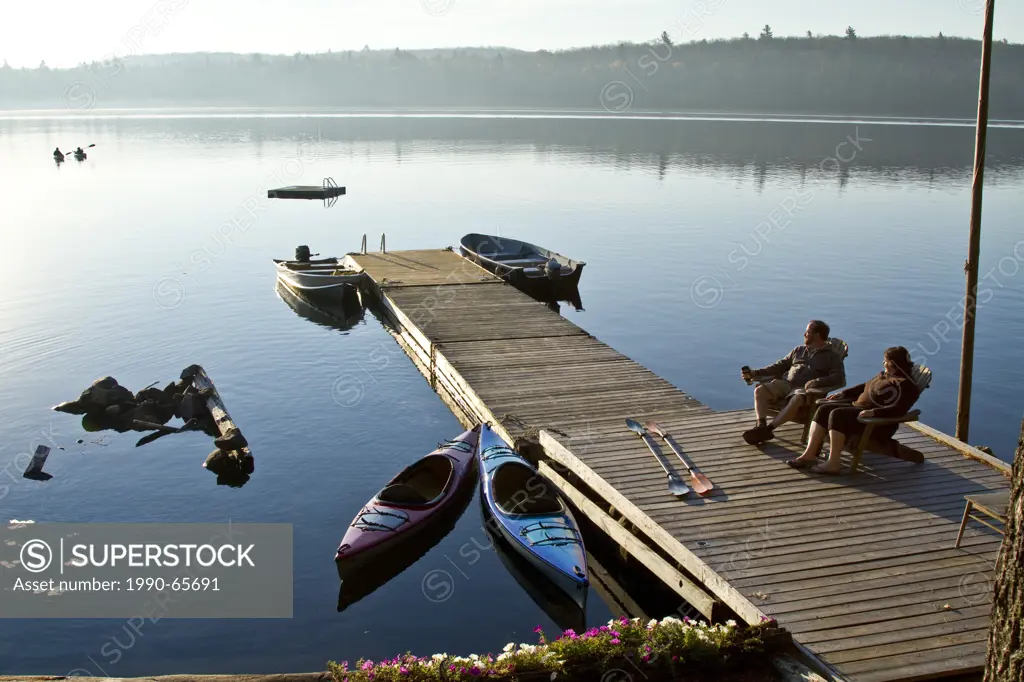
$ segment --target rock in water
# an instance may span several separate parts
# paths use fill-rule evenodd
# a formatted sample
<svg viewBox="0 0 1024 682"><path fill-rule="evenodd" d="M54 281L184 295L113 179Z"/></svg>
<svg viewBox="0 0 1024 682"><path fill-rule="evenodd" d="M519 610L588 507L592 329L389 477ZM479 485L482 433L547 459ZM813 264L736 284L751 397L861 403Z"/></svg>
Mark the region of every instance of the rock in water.
<svg viewBox="0 0 1024 682"><path fill-rule="evenodd" d="M128 389L122 386L116 384L111 387L106 387L94 385L84 391L79 398L78 402L84 405L89 409L99 408L100 410L111 405L134 402L134 394Z"/></svg>
<svg viewBox="0 0 1024 682"><path fill-rule="evenodd" d="M214 473L221 473L231 469L231 459L229 453L223 450L217 449L209 454L203 466Z"/></svg>
<svg viewBox="0 0 1024 682"><path fill-rule="evenodd" d="M155 388L143 389L133 396L135 401L141 404L147 401L162 402L166 398L163 390Z"/></svg>
<svg viewBox="0 0 1024 682"><path fill-rule="evenodd" d="M180 377L183 380L188 380L191 384L191 380L201 369L200 365L194 364L187 367L181 372Z"/></svg>
<svg viewBox="0 0 1024 682"><path fill-rule="evenodd" d="M106 376L97 380L93 382L92 387L97 388L105 389L109 389L119 385L115 378L110 376Z"/></svg>
<svg viewBox="0 0 1024 682"><path fill-rule="evenodd" d="M53 410L78 415L86 414L89 409L78 400L70 401L64 402L52 408Z"/></svg>
<svg viewBox="0 0 1024 682"><path fill-rule="evenodd" d="M238 450L247 446L247 441L238 429L233 427L228 430L225 434L215 439L214 444L222 450Z"/></svg>
<svg viewBox="0 0 1024 682"><path fill-rule="evenodd" d="M206 407L205 402L199 395L188 393L182 396L180 405L177 409L178 416L184 421L203 416L206 412Z"/></svg>

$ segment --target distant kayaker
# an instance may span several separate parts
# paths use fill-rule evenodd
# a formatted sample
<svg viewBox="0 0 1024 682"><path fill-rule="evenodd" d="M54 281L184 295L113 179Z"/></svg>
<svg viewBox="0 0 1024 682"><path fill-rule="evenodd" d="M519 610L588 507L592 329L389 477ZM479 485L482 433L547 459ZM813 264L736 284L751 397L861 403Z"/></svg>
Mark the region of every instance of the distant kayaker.
<svg viewBox="0 0 1024 682"><path fill-rule="evenodd" d="M53 154L55 158L59 159L63 159L64 158L64 154L60 151L58 146L58 148L56 148Z"/></svg>
<svg viewBox="0 0 1024 682"><path fill-rule="evenodd" d="M74 151L75 155L80 156L84 155L85 154L84 150L80 147L79 147Z"/></svg>

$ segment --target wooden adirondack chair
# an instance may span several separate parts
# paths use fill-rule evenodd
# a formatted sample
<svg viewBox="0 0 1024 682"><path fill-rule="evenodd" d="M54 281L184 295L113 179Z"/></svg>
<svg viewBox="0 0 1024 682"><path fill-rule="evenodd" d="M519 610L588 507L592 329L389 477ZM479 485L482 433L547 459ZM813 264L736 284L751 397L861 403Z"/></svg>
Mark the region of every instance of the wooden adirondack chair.
<svg viewBox="0 0 1024 682"><path fill-rule="evenodd" d="M910 458L902 455L905 448L893 437L882 441L872 438L873 431L876 426L918 421L920 414L920 409L913 409L903 416L897 417L858 417L858 421L866 425L863 433L847 440L844 450L853 455L850 469L850 473L856 473L859 469L864 451L867 450L884 454L888 456L911 461L921 461L917 452L918 458ZM930 385L932 377L931 370L922 365L914 364L911 378L922 394ZM816 405L824 404L824 399L818 399ZM844 401L839 404L849 404Z"/></svg>
<svg viewBox="0 0 1024 682"><path fill-rule="evenodd" d="M767 416L774 417L779 413L794 395L806 395L808 398L804 406L796 414L792 420L803 423L801 442L806 443L818 400L825 398L830 393L845 388L845 383L828 389L814 390L808 390L801 387L794 389L785 399L769 407ZM844 361L848 355L848 344L840 339L831 337L828 342ZM752 377L759 385L772 381L775 377Z"/></svg>

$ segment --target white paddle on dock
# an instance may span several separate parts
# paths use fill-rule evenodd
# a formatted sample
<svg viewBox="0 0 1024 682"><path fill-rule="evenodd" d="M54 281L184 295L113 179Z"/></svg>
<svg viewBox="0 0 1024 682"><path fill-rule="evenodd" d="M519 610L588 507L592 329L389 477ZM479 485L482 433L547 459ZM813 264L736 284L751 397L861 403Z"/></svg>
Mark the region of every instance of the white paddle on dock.
<svg viewBox="0 0 1024 682"><path fill-rule="evenodd" d="M637 422L631 419L625 419L628 428L638 434L643 440L667 475L668 485L669 492L676 496L684 496L690 491L687 485L677 476L669 471L659 456L649 435L644 427Z"/></svg>
<svg viewBox="0 0 1024 682"><path fill-rule="evenodd" d="M656 422L652 421L648 421L645 426L649 430L661 436L688 470L691 477L691 484L697 493L703 495L711 491L714 487L713 483L703 474L694 472L676 447L674 443L669 437L669 433Z"/></svg>

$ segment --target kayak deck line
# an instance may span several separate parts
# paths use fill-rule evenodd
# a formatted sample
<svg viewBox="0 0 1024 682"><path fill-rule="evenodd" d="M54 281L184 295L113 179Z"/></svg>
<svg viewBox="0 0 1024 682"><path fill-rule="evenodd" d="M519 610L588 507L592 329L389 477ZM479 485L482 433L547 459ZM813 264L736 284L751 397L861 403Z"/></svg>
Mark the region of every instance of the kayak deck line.
<svg viewBox="0 0 1024 682"><path fill-rule="evenodd" d="M378 304L387 329L466 429L485 421L504 440L536 463L567 501L680 597L680 615L698 612L713 622L732 617L754 625L770 618L791 633L801 661L827 680L858 682L921 680L982 671L985 660L993 568L1002 537L972 525L959 548L953 548L967 494L1008 489L1007 472L924 424L902 424L895 438L926 455L923 465L869 454L860 473L839 477L817 477L784 465L803 450L800 424L777 428L775 439L757 448L742 442L742 431L754 422L753 410L716 411L450 248L349 254L343 260L367 273L361 285ZM642 441L622 424L625 418L662 424L692 467L716 482L709 495L672 496L665 488L665 474ZM678 461L671 468L685 476Z"/></svg>

